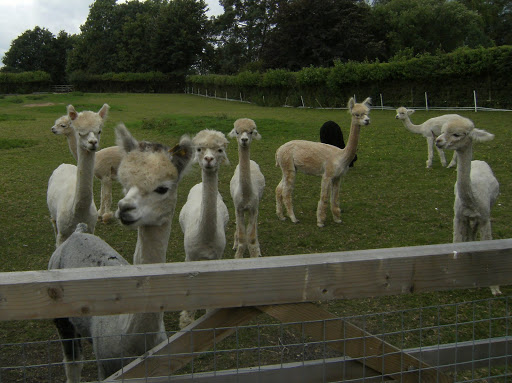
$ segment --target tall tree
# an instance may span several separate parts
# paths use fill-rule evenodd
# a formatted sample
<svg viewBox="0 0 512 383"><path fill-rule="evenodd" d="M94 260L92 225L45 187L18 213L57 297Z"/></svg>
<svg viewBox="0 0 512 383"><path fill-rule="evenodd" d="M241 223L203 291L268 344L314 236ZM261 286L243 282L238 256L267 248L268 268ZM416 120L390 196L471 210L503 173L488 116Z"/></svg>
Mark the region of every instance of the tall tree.
<svg viewBox="0 0 512 383"><path fill-rule="evenodd" d="M217 64L216 71L220 73L235 73L248 66L257 67L267 40L269 31L274 27L274 16L282 0L219 0L225 12L214 20L215 42L215 51Z"/></svg>
<svg viewBox="0 0 512 383"><path fill-rule="evenodd" d="M458 1L442 0L392 0L375 5L372 13L373 17L372 23L375 33L383 37L386 42L388 56L393 56L405 49L412 51L412 54L433 53L440 51L449 52L461 46L475 47L481 45L488 45L490 42L483 32L483 25L482 18L475 12L470 10Z"/></svg>
<svg viewBox="0 0 512 383"><path fill-rule="evenodd" d="M206 7L206 3L202 0L174 0L161 7L155 22L155 28L151 42L152 60L154 69L163 72L187 72L199 59L206 45L206 26L207 19L205 11Z"/></svg>
<svg viewBox="0 0 512 383"><path fill-rule="evenodd" d="M32 30L28 30L12 41L10 48L5 54L2 60L5 66L4 71L35 71L39 70L47 72L51 75L53 82L64 82L64 77L67 53L71 47L71 37L63 31L58 34L57 38L47 29L37 26Z"/></svg>
<svg viewBox="0 0 512 383"><path fill-rule="evenodd" d="M307 66L332 66L335 58L343 61L354 60L374 59L379 57L380 43L376 41L369 31L368 26L370 14L370 8L364 1L352 0L291 0L280 4L275 20L275 28L270 32L268 44L263 50L265 66L273 68L286 68L292 70L297 70Z"/></svg>

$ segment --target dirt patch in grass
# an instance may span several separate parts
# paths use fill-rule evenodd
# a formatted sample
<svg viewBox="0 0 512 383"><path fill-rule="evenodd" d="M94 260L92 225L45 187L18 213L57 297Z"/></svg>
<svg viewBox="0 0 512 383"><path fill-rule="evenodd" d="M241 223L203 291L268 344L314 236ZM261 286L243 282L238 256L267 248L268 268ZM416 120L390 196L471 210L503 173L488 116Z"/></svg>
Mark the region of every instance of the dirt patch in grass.
<svg viewBox="0 0 512 383"><path fill-rule="evenodd" d="M51 102L47 102L45 103L41 103L25 104L24 107L38 107L53 106L56 104Z"/></svg>

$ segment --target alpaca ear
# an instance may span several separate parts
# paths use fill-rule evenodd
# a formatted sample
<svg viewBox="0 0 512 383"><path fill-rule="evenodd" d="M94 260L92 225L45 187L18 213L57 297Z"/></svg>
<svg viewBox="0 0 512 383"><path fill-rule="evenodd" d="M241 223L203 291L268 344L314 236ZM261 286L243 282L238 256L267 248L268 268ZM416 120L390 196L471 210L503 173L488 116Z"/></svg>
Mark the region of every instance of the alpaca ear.
<svg viewBox="0 0 512 383"><path fill-rule="evenodd" d="M100 117L104 120L107 118L110 107L109 105L105 103L99 111L98 113Z"/></svg>
<svg viewBox="0 0 512 383"><path fill-rule="evenodd" d="M355 101L353 97L351 97L348 102L347 106L349 110L350 112L355 104Z"/></svg>
<svg viewBox="0 0 512 383"><path fill-rule="evenodd" d="M252 135L253 139L260 140L262 138L258 131L256 129L252 131L254 132L253 133Z"/></svg>
<svg viewBox="0 0 512 383"><path fill-rule="evenodd" d="M138 147L138 142L133 137L128 130L124 124L120 123L116 128L116 144L123 150L128 153Z"/></svg>
<svg viewBox="0 0 512 383"><path fill-rule="evenodd" d="M228 137L232 138L236 138L236 128L233 128L229 134L228 133Z"/></svg>
<svg viewBox="0 0 512 383"><path fill-rule="evenodd" d="M181 137L179 144L175 145L172 149L169 149L169 153L171 154L171 161L177 169L179 174L182 175L184 171L188 166L191 162L193 156L194 148L191 139L187 134Z"/></svg>
<svg viewBox="0 0 512 383"><path fill-rule="evenodd" d="M77 118L78 114L75 109L72 105L68 105L67 108L68 116L69 116L71 120L75 120Z"/></svg>
<svg viewBox="0 0 512 383"><path fill-rule="evenodd" d="M408 115L411 115L416 111L412 109L408 109L407 112Z"/></svg>
<svg viewBox="0 0 512 383"><path fill-rule="evenodd" d="M469 135L473 141L478 142L490 141L491 140L495 138L494 134L493 134L481 129L472 129L469 134Z"/></svg>
<svg viewBox="0 0 512 383"><path fill-rule="evenodd" d="M363 104L367 106L368 107L370 107L372 104L372 99L369 97L367 97L363 102Z"/></svg>
<svg viewBox="0 0 512 383"><path fill-rule="evenodd" d="M224 147L224 152L223 150L224 157L223 155L224 159L224 160L227 165L230 165L230 162L227 156L227 146L229 145L225 144Z"/></svg>

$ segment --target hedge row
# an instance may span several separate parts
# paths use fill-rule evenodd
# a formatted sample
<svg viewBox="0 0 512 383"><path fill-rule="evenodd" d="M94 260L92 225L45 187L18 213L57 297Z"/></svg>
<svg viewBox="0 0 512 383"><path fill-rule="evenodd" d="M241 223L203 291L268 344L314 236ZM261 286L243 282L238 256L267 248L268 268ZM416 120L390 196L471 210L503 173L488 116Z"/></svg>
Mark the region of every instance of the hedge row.
<svg viewBox="0 0 512 383"><path fill-rule="evenodd" d="M27 93L49 91L51 83L51 78L48 73L41 71L35 71L33 72L28 72L12 73L0 72L0 93L4 94L21 93Z"/></svg>
<svg viewBox="0 0 512 383"><path fill-rule="evenodd" d="M472 49L462 48L449 54L437 55L427 55L406 60L383 63L336 62L332 68L304 68L296 73L283 70L270 70L264 73L250 72L243 72L233 76L220 75L192 76L187 77L187 86L201 92L217 93L232 98L242 98L259 104L272 105L284 104L300 106L306 98L308 105L333 107L343 105L348 97L356 93L363 97L370 96L379 99L381 94L385 94L386 105L406 104L410 106L420 106L425 104L425 91L433 106L467 106L473 104L473 90L482 95L481 106L504 107L512 107L512 95L509 91L512 80L512 46Z"/></svg>
<svg viewBox="0 0 512 383"><path fill-rule="evenodd" d="M183 92L185 76L183 74L173 73L150 72L144 73L109 73L97 75L79 71L70 74L69 81L73 86L75 90L86 92L122 92L145 93L164 93Z"/></svg>

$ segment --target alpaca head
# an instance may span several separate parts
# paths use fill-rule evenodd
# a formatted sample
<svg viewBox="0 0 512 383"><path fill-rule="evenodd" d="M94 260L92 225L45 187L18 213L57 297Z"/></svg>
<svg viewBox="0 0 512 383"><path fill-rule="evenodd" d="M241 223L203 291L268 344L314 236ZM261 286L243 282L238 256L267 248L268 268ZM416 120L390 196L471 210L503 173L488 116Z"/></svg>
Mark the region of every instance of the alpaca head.
<svg viewBox="0 0 512 383"><path fill-rule="evenodd" d="M242 147L249 147L253 139L258 140L262 138L257 129L255 122L251 119L246 118L242 118L234 121L234 127L228 136L231 138L236 138L238 143Z"/></svg>
<svg viewBox="0 0 512 383"><path fill-rule="evenodd" d="M371 98L367 97L362 103L356 103L353 97L348 102L348 110L352 117L352 123L358 126L369 125L370 123L370 118L369 116L371 104Z"/></svg>
<svg viewBox="0 0 512 383"><path fill-rule="evenodd" d="M221 163L225 161L225 162L229 163L226 153L226 149L228 144L228 141L223 133L213 130L205 129L196 134L196 135L193 139L193 143L196 149L196 155L195 159L203 171L217 171Z"/></svg>
<svg viewBox="0 0 512 383"><path fill-rule="evenodd" d="M396 111L397 114L396 114L395 118L403 121L404 120L408 119L408 117L414 113L414 110L412 109L408 109L404 107L399 107Z"/></svg>
<svg viewBox="0 0 512 383"><path fill-rule="evenodd" d="M67 106L68 116L71 121L71 125L77 134L77 146L92 152L97 150L99 146L101 131L108 114L109 106L108 104L104 104L102 108L97 113L90 111L85 111L78 113L72 105Z"/></svg>
<svg viewBox="0 0 512 383"><path fill-rule="evenodd" d="M436 146L441 149L447 149L456 150L471 146L473 142L478 142L489 141L493 139L494 135L484 130L474 128L474 123L470 120L458 120L445 123L441 129L441 135L438 136L436 140Z"/></svg>
<svg viewBox="0 0 512 383"><path fill-rule="evenodd" d="M71 126L71 120L69 116L68 115L64 115L59 118L55 121L54 125L51 129L52 133L59 135L64 134L62 135L68 136L72 134L73 134L73 129Z"/></svg>
<svg viewBox="0 0 512 383"><path fill-rule="evenodd" d="M121 149L123 155L118 171L118 180L122 184L125 195L119 202L116 216L124 225L135 228L150 225L159 226L170 222L176 204L178 184L193 155L193 149L191 141L188 136L183 136L178 144L171 149L161 144L135 140L125 126L121 124L116 129L116 143Z"/></svg>

